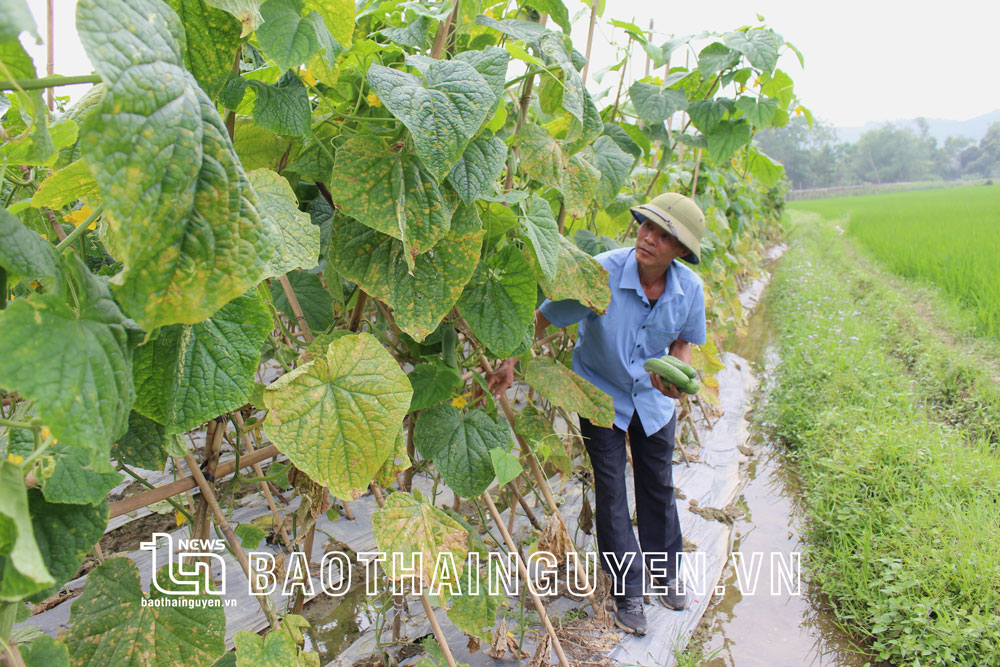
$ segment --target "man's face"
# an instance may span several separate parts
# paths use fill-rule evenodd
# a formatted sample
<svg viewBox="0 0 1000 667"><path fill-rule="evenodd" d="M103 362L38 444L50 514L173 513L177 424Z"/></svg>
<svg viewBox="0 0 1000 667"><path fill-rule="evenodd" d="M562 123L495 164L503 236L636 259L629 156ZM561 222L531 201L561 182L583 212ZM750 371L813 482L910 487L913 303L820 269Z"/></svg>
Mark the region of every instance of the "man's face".
<svg viewBox="0 0 1000 667"><path fill-rule="evenodd" d="M641 266L654 269L665 270L674 259L686 255L688 251L673 235L655 223L647 219L639 226L635 249L636 262Z"/></svg>

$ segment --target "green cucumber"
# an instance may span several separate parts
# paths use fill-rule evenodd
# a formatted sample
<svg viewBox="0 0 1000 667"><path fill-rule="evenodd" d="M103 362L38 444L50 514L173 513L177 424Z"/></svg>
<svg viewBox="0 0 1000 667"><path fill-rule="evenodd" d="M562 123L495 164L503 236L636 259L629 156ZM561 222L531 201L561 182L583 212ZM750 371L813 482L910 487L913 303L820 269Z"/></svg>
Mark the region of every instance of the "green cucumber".
<svg viewBox="0 0 1000 667"><path fill-rule="evenodd" d="M697 380L697 373L695 369L686 363L673 356L668 354L661 358L682 371L690 380Z"/></svg>
<svg viewBox="0 0 1000 667"><path fill-rule="evenodd" d="M680 369L659 358L653 358L644 362L643 366L645 370L656 374L663 378L666 384L671 384L681 388L687 385L690 380Z"/></svg>
<svg viewBox="0 0 1000 667"><path fill-rule="evenodd" d="M449 325L445 325L442 332L442 358L445 364L454 369L458 369L458 360L457 353L458 339L456 329Z"/></svg>

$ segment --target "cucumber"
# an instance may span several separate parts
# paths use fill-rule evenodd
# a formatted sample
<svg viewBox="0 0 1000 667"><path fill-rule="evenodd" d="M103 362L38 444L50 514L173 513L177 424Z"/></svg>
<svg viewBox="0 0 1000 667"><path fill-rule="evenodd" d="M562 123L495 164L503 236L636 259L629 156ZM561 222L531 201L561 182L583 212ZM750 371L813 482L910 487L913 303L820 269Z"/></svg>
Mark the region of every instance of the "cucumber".
<svg viewBox="0 0 1000 667"><path fill-rule="evenodd" d="M672 384L680 388L687 386L689 379L680 369L659 358L653 358L646 361L643 366L645 370L656 374L662 377L666 384Z"/></svg>
<svg viewBox="0 0 1000 667"><path fill-rule="evenodd" d="M451 325L445 325L442 332L442 358L446 365L457 370L458 366L457 348L458 339L456 330Z"/></svg>
<svg viewBox="0 0 1000 667"><path fill-rule="evenodd" d="M690 380L697 380L697 372L691 366L675 357L669 354L662 357L663 360L671 364L682 371Z"/></svg>

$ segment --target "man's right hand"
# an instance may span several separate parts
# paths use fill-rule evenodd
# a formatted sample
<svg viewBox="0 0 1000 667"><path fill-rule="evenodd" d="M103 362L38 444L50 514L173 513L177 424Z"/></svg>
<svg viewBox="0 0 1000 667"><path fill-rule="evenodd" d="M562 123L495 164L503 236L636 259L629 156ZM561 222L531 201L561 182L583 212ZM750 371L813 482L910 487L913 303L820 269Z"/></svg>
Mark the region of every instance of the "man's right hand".
<svg viewBox="0 0 1000 667"><path fill-rule="evenodd" d="M514 366L518 358L514 357L501 362L493 371L486 374L486 378L488 387L495 400L498 400L512 384L514 379Z"/></svg>

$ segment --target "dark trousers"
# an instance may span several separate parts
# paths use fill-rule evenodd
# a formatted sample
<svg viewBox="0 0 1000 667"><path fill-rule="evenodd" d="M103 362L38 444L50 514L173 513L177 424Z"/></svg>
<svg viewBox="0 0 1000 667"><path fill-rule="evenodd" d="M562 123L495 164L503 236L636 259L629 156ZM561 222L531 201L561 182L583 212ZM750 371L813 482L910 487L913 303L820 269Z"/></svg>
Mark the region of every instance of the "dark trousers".
<svg viewBox="0 0 1000 667"><path fill-rule="evenodd" d="M669 580L676 576L676 558L682 547L682 538L672 482L672 462L676 416L661 430L646 437L637 412L633 417L628 430L634 469L634 482L639 538L646 562L652 571L667 570ZM605 553L615 552L618 563L624 564L627 552L636 554L624 575L624 592L627 597L642 595L644 570L635 537L628 505L625 474L627 460L625 448L626 433L617 427L607 428L596 426L581 416L580 427L594 472L595 511L599 557L604 570L613 576L617 576Z"/></svg>

